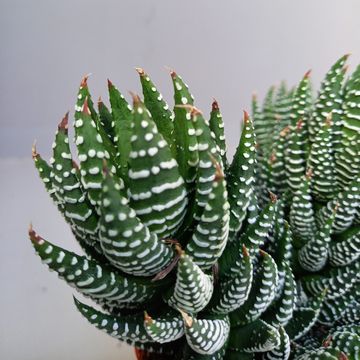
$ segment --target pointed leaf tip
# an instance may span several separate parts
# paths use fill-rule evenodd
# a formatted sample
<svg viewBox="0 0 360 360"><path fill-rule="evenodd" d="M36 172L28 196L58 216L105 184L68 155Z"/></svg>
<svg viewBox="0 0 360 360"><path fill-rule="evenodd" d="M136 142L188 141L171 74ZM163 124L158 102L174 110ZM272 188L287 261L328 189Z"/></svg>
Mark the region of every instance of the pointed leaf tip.
<svg viewBox="0 0 360 360"><path fill-rule="evenodd" d="M145 74L145 72L143 68L137 67L135 69L138 73L140 76L144 76Z"/></svg>
<svg viewBox="0 0 360 360"><path fill-rule="evenodd" d="M312 178L313 174L313 170L310 166L306 171L306 172L305 176L308 181Z"/></svg>
<svg viewBox="0 0 360 360"><path fill-rule="evenodd" d="M201 110L200 110L194 106L191 106L190 104L191 109L190 107L191 111L190 109L191 113L191 117L192 116L202 115L203 114Z"/></svg>
<svg viewBox="0 0 360 360"><path fill-rule="evenodd" d="M290 131L291 129L289 125L287 126L280 131L280 135L281 137L285 137Z"/></svg>
<svg viewBox="0 0 360 360"><path fill-rule="evenodd" d="M213 99L212 106L212 110L215 111L219 110L219 105L216 99L214 97Z"/></svg>
<svg viewBox="0 0 360 360"><path fill-rule="evenodd" d="M249 253L247 248L243 243L242 248L242 252L244 257L249 257Z"/></svg>
<svg viewBox="0 0 360 360"><path fill-rule="evenodd" d="M270 199L272 203L276 203L277 201L278 200L276 195L270 191L269 192Z"/></svg>
<svg viewBox="0 0 360 360"><path fill-rule="evenodd" d="M249 122L249 115L247 111L245 110L243 110L243 116L245 125L246 124Z"/></svg>
<svg viewBox="0 0 360 360"><path fill-rule="evenodd" d="M177 77L177 74L174 70L170 69L169 68L170 72L170 75L173 79Z"/></svg>
<svg viewBox="0 0 360 360"><path fill-rule="evenodd" d="M193 323L193 318L184 311L182 309L178 308L178 310L180 313L183 319L185 324L188 328L192 327Z"/></svg>
<svg viewBox="0 0 360 360"><path fill-rule="evenodd" d="M107 79L108 86L109 88L114 86L110 79Z"/></svg>
<svg viewBox="0 0 360 360"><path fill-rule="evenodd" d="M259 248L259 252L260 256L265 257L267 254L264 250L260 249Z"/></svg>
<svg viewBox="0 0 360 360"><path fill-rule="evenodd" d="M60 122L58 126L58 129L61 130L67 130L68 128L68 124L69 110L64 116Z"/></svg>
<svg viewBox="0 0 360 360"><path fill-rule="evenodd" d="M38 235L35 231L32 226L32 223L29 224L28 234L31 241L35 244L40 244L43 240L43 238Z"/></svg>
<svg viewBox="0 0 360 360"><path fill-rule="evenodd" d="M84 101L83 108L83 113L87 115L91 115L91 114L88 103L88 97L86 97Z"/></svg>
<svg viewBox="0 0 360 360"><path fill-rule="evenodd" d="M36 148L36 140L34 140L32 147L32 157L33 159L37 159L39 156L39 155Z"/></svg>
<svg viewBox="0 0 360 360"><path fill-rule="evenodd" d="M102 97L100 96L99 95L98 101L98 105L102 105L103 103Z"/></svg>
<svg viewBox="0 0 360 360"><path fill-rule="evenodd" d="M311 74L312 70L310 68L304 75L304 79L307 78L309 78Z"/></svg>
<svg viewBox="0 0 360 360"><path fill-rule="evenodd" d="M86 74L82 79L80 84L80 88L86 88L87 86L87 81L89 77L92 74L88 73L90 74Z"/></svg>
<svg viewBox="0 0 360 360"><path fill-rule="evenodd" d="M129 91L130 94L132 98L133 102L133 104L134 108L140 105L141 101L140 96L137 94L131 91Z"/></svg>
<svg viewBox="0 0 360 360"><path fill-rule="evenodd" d="M269 160L270 164L274 164L275 163L277 159L276 155L276 151L274 150L270 155Z"/></svg>
<svg viewBox="0 0 360 360"><path fill-rule="evenodd" d="M79 170L80 169L79 166L75 160L72 160L72 165L74 169Z"/></svg>
<svg viewBox="0 0 360 360"><path fill-rule="evenodd" d="M184 251L179 243L175 243L175 249L180 257L184 256L185 252Z"/></svg>
<svg viewBox="0 0 360 360"><path fill-rule="evenodd" d="M153 322L153 320L151 316L150 317L146 311L144 311L144 321L146 325L151 325Z"/></svg>
<svg viewBox="0 0 360 360"><path fill-rule="evenodd" d="M333 113L331 110L327 115L325 119L325 126L330 127L333 123L332 119L333 117Z"/></svg>
<svg viewBox="0 0 360 360"><path fill-rule="evenodd" d="M301 130L304 124L303 119L299 119L296 124L296 130L299 131Z"/></svg>
<svg viewBox="0 0 360 360"><path fill-rule="evenodd" d="M108 167L107 160L105 159L103 159L102 165L102 169L104 177L106 177L110 175Z"/></svg>

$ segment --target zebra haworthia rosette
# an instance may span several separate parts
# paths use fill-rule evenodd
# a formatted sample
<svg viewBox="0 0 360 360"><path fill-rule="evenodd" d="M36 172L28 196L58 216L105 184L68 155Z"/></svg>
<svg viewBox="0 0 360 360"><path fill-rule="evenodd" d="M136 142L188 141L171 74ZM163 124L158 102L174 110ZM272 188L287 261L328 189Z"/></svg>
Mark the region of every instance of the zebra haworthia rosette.
<svg viewBox="0 0 360 360"><path fill-rule="evenodd" d="M76 156L72 155L68 135L68 114L60 121L53 146L53 155L48 164L33 147L33 160L47 191L65 219L86 255L77 255L45 240L31 228L29 234L36 252L47 266L87 298L94 300L100 310L75 300L76 307L89 322L110 335L147 352L175 359L308 359L359 359L360 281L359 275L360 243L359 237L360 191L360 66L345 80L347 55L339 59L327 73L317 96L313 96L309 71L291 91L285 83L270 88L262 107L253 97L253 115L244 112L243 129L233 160L227 161L223 119L218 101L213 101L209 118L194 106L194 99L187 85L175 71L170 71L174 90L174 106L172 110L144 69L138 68L144 100L132 93L132 106L112 82L108 81L110 107L100 98L95 109L86 77L81 81L74 113Z"/></svg>

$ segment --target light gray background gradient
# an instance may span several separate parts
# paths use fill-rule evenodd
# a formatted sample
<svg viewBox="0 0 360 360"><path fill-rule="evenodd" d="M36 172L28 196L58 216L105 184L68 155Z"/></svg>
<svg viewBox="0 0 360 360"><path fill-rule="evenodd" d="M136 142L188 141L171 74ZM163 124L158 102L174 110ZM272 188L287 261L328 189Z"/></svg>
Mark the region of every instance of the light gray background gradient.
<svg viewBox="0 0 360 360"><path fill-rule="evenodd" d="M293 86L310 67L316 86L332 63L344 53L352 53L350 60L352 67L360 62L360 2L356 0L263 0L235 1L185 0L181 1L159 0L136 1L46 0L0 0L0 186L0 216L1 228L0 281L1 285L0 358L12 360L133 359L132 351L88 325L74 309L71 296L73 291L45 269L34 255L26 235L28 222L32 220L36 229L46 238L62 246L79 251L69 231L45 192L31 164L30 151L33 140L38 139L38 151L48 157L57 123L67 110L73 110L78 84L85 73L92 73L88 83L95 99L100 95L107 99L106 79L110 78L126 95L129 90L140 92L140 88L134 66L143 66L172 104L172 86L165 65L172 67L186 80L195 96L197 107L208 113L213 96L219 101L224 117L230 155L234 150L238 140L243 109L249 109L252 91L257 91L262 99L266 89L284 78Z"/></svg>

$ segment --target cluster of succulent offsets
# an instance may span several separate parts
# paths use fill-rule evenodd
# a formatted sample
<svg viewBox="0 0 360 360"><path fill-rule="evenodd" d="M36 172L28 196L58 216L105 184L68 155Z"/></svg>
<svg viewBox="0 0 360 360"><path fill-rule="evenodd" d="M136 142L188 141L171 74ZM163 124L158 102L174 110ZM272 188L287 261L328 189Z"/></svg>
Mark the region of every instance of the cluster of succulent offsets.
<svg viewBox="0 0 360 360"><path fill-rule="evenodd" d="M35 164L48 191L86 255L78 255L46 241L31 228L29 234L36 251L46 265L82 294L97 304L94 308L75 299L75 306L88 321L115 338L133 345L156 358L191 359L358 359L360 355L360 91L360 66L347 78L346 56L342 56L329 70L314 100L308 71L295 89L288 90L284 84L270 89L261 108L254 96L252 119L245 111L241 137L232 162L227 161L223 121L218 104L215 100L208 120L194 105L194 99L182 78L172 71L171 75L174 86L174 107L172 111L146 73L138 68L144 99L132 93L132 107L112 83L108 82L111 110L100 99L96 110L85 77L81 83L75 110L75 140L78 163L72 159L68 137L68 115L60 122L53 147L53 156L48 164L33 148Z"/></svg>

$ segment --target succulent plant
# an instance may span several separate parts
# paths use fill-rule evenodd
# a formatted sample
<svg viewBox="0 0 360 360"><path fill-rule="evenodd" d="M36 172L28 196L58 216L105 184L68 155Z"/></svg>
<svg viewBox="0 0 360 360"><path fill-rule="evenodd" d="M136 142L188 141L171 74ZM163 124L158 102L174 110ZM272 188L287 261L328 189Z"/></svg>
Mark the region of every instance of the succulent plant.
<svg viewBox="0 0 360 360"><path fill-rule="evenodd" d="M313 98L308 71L295 89L288 90L284 83L269 90L261 107L254 96L252 118L245 111L239 144L231 163L227 161L224 126L218 103L214 100L208 120L194 105L194 98L180 76L171 71L174 88L174 107L172 111L144 70L138 68L144 99L134 94L132 107L112 83L108 80L110 110L100 98L97 111L88 89L87 76L81 81L74 118L78 165L71 154L68 135L68 114L60 121L53 146L53 156L48 164L33 147L35 164L48 192L86 255L78 255L48 242L30 228L29 234L36 252L47 266L83 295L96 303L95 308L75 299L76 308L92 324L114 337L135 346L154 358L195 359L320 359L359 358L360 326L360 262L359 203L360 147L360 65L345 82L347 56L342 56L327 73L317 97Z"/></svg>

